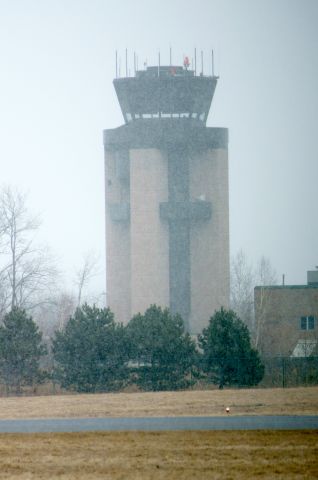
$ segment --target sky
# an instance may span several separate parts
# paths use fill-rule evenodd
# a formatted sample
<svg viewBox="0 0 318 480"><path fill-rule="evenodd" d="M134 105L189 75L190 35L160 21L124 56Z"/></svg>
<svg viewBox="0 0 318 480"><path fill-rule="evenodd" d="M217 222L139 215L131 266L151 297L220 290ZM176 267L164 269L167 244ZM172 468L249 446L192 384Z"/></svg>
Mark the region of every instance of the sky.
<svg viewBox="0 0 318 480"><path fill-rule="evenodd" d="M254 264L263 255L269 258L279 277L284 273L286 284L306 284L306 271L318 265L317 181L318 177L317 139L318 135L318 1L313 0L56 0L0 0L0 184L12 185L27 193L29 210L40 214L43 220L38 241L45 241L57 256L60 267L70 281L86 253L91 252L99 256L99 275L94 279L96 291L105 292L104 168L102 130L124 124L112 83L115 73L115 50L121 58L122 71L127 47L129 68L133 70L133 52L137 53L140 66L145 62L156 65L159 50L162 64L169 64L169 50L171 46L173 63L182 65L183 55L193 58L194 48L204 52L204 73L211 73L210 54L214 48L215 72L219 77L207 125L229 128L230 245L232 257L241 248Z"/></svg>

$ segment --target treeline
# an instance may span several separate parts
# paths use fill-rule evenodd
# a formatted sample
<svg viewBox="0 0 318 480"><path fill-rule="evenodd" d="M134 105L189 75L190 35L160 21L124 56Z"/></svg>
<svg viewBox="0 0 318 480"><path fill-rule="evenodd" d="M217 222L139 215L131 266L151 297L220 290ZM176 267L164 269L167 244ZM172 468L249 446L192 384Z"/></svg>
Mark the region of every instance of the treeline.
<svg viewBox="0 0 318 480"><path fill-rule="evenodd" d="M145 391L174 390L189 388L199 381L217 384L221 388L227 385L250 386L258 384L264 375L264 367L256 350L252 348L248 329L232 310L221 309L211 317L208 325L195 340L185 331L182 319L179 315L172 315L170 311L154 305L150 306L144 314L136 314L126 326L116 322L110 308L99 308L85 304L81 308L77 308L62 330L56 331L48 346L44 343L38 327L25 310L15 307L6 315L0 328L0 382L6 385L8 392L20 393L24 386L34 386L49 380L59 384L63 388L79 392L100 392L119 391L133 384Z"/></svg>

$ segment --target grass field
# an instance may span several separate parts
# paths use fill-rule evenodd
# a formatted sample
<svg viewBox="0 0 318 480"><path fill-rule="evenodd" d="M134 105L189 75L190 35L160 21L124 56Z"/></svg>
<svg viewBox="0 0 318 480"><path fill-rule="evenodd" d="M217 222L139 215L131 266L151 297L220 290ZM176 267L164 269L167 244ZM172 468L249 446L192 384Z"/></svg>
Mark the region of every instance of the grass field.
<svg viewBox="0 0 318 480"><path fill-rule="evenodd" d="M226 406L230 406L232 415L291 414L318 414L318 387L306 387L308 388L268 389L235 389L171 392L100 394L64 395L48 396L22 397L0 397L0 419L29 418L49 417L53 418L62 417L88 417L163 416L198 415L205 416L224 415Z"/></svg>
<svg viewBox="0 0 318 480"><path fill-rule="evenodd" d="M49 479L75 480L121 479L152 480L233 479L242 480L255 478L297 480L318 478L318 431L227 431L195 432L97 432L42 434L0 434L0 479L16 480ZM293 389L270 389L191 391L183 392L133 393L0 398L0 418L135 416L196 415L224 415L226 406L231 406L231 415L256 414L318 414L318 387Z"/></svg>
<svg viewBox="0 0 318 480"><path fill-rule="evenodd" d="M241 480L258 478L267 479L315 479L318 474L318 433L313 431L257 432L226 432L169 432L147 433L142 432L45 434L0 435L0 479L39 479L46 480L58 478L65 480L111 479L116 480L136 479L140 480L153 479L186 480L199 479L237 479Z"/></svg>

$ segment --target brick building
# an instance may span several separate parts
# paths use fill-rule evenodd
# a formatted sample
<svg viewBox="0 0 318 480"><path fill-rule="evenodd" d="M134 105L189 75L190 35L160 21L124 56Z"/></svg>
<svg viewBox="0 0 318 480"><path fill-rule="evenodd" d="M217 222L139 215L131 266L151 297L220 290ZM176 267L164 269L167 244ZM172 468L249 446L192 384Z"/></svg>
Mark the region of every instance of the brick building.
<svg viewBox="0 0 318 480"><path fill-rule="evenodd" d="M274 356L279 355L297 357L304 357L312 355L317 355L318 325L318 270L307 272L307 285L258 286L254 290L255 320L256 341L259 349L262 354L268 356Z"/></svg>

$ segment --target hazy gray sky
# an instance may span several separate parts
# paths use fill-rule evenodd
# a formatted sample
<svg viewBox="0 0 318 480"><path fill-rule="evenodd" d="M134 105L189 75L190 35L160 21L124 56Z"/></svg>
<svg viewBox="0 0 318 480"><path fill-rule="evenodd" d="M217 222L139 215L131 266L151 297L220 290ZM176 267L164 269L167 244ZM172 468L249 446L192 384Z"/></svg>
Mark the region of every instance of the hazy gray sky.
<svg viewBox="0 0 318 480"><path fill-rule="evenodd" d="M312 0L88 0L0 0L0 140L1 183L11 184L29 192L30 209L43 215L42 237L59 256L65 269L69 272L81 261L82 253L93 249L101 254L101 266L104 270L104 178L102 130L119 126L123 121L112 83L115 73L115 49L121 53L123 64L126 46L130 54L130 68L133 68L133 51L138 53L139 63L156 64L159 48L162 64L169 62L169 46L173 47L173 63L181 64L183 54L193 57L194 46L205 53L205 68L208 73L211 47L215 52L215 71L220 76L207 126L229 127L230 201L230 234L232 255L241 247L254 262L263 254L269 257L279 274L286 273L286 283L305 283L307 270L318 264L317 182L318 178L317 140L318 136L318 1ZM102 274L97 288L104 290L104 279Z"/></svg>

